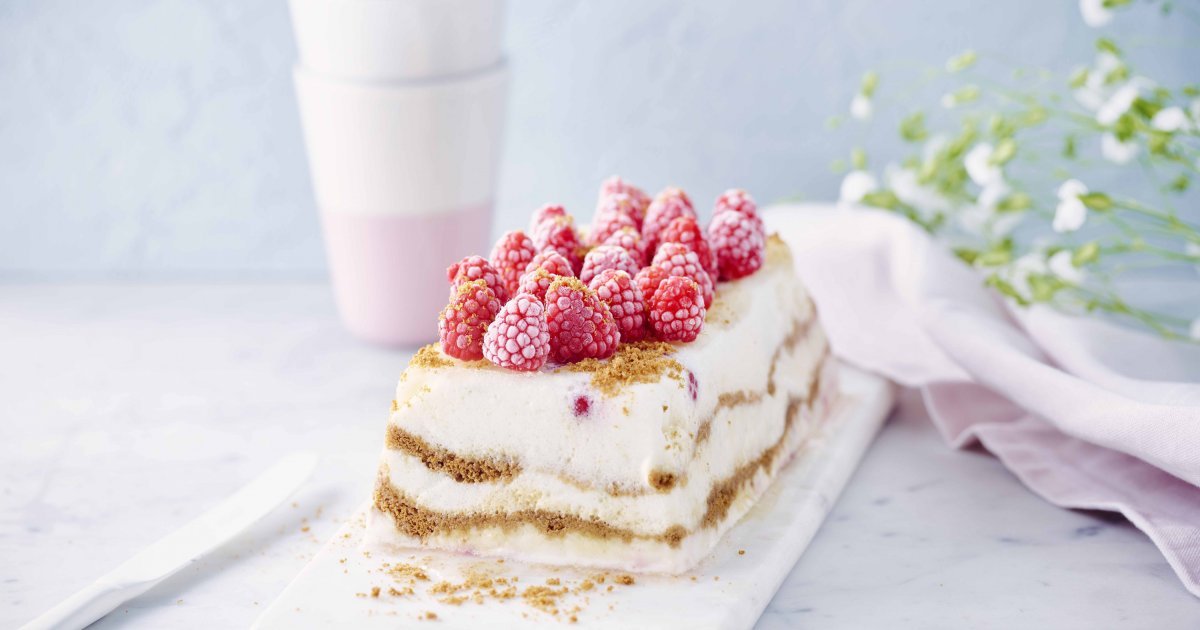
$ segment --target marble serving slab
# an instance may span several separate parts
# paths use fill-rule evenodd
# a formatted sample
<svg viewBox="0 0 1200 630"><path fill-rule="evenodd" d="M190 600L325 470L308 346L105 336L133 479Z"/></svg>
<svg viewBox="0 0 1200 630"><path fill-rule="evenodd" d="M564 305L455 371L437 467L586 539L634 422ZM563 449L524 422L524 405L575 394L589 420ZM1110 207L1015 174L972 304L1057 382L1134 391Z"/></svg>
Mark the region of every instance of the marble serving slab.
<svg viewBox="0 0 1200 630"><path fill-rule="evenodd" d="M376 628L408 627L427 622L438 628L525 627L557 622L585 628L746 628L752 626L817 531L891 409L894 399L893 385L880 378L842 364L840 398L823 433L815 437L785 469L757 505L725 535L712 554L693 571L680 576L628 575L617 572L544 566L422 550L400 555L373 553L362 545L367 505L363 506L316 556L254 624L257 628L312 628L335 627Z"/></svg>

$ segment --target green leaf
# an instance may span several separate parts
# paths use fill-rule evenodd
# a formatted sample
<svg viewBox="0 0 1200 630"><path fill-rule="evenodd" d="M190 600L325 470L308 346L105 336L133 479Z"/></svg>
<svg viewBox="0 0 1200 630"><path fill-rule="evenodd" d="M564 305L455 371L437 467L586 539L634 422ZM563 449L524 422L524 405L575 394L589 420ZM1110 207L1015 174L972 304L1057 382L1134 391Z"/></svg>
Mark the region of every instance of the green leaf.
<svg viewBox="0 0 1200 630"><path fill-rule="evenodd" d="M1069 76L1068 86L1072 89L1079 89L1085 85L1089 74L1089 69L1085 67L1079 67Z"/></svg>
<svg viewBox="0 0 1200 630"><path fill-rule="evenodd" d="M1137 128L1137 121L1130 113L1126 112L1113 124L1113 132L1116 137L1123 142L1127 141L1135 135Z"/></svg>
<svg viewBox="0 0 1200 630"><path fill-rule="evenodd" d="M1006 138L998 143L992 153L989 160L993 165L1002 165L1012 160L1017 151L1017 146L1015 141L1011 138Z"/></svg>
<svg viewBox="0 0 1200 630"><path fill-rule="evenodd" d="M1196 85L1187 85L1182 88L1182 92L1186 95L1190 97L1195 97L1200 96L1200 85Z"/></svg>
<svg viewBox="0 0 1200 630"><path fill-rule="evenodd" d="M976 62L978 57L975 51L969 49L949 59L946 63L946 70L952 73L956 73L971 67Z"/></svg>
<svg viewBox="0 0 1200 630"><path fill-rule="evenodd" d="M1147 132L1147 147L1151 154L1165 156L1169 154L1169 147L1172 134L1168 132L1157 130L1151 130Z"/></svg>
<svg viewBox="0 0 1200 630"><path fill-rule="evenodd" d="M867 166L867 156L864 150L860 147L855 147L851 153L851 164L855 170L864 170Z"/></svg>
<svg viewBox="0 0 1200 630"><path fill-rule="evenodd" d="M973 265L978 257L980 256L980 252L971 248L960 247L953 250L955 255L969 265Z"/></svg>
<svg viewBox="0 0 1200 630"><path fill-rule="evenodd" d="M1155 114L1163 108L1161 104L1138 97L1131 106L1131 110L1141 114L1143 118L1148 119L1152 118Z"/></svg>
<svg viewBox="0 0 1200 630"><path fill-rule="evenodd" d="M1024 113L1022 120L1025 126L1031 127L1036 126L1046 121L1049 116L1047 110L1043 107L1039 105L1035 105Z"/></svg>
<svg viewBox="0 0 1200 630"><path fill-rule="evenodd" d="M985 280L985 284L994 288L1002 294L1008 297L1017 303L1022 306L1028 306L1029 302L1021 295L1016 290L1011 284L1000 278L998 275L992 274Z"/></svg>
<svg viewBox="0 0 1200 630"><path fill-rule="evenodd" d="M1077 155L1077 150L1076 139L1074 135L1066 135L1064 139L1064 143L1062 151L1063 156L1068 159L1075 159Z"/></svg>
<svg viewBox="0 0 1200 630"><path fill-rule="evenodd" d="M867 193L862 200L863 204L869 206L888 209L896 209L900 207L901 202L891 190L880 190Z"/></svg>
<svg viewBox="0 0 1200 630"><path fill-rule="evenodd" d="M1119 57L1121 56L1121 51L1111 39L1107 38L1099 38L1095 44L1096 50L1103 52L1107 52Z"/></svg>
<svg viewBox="0 0 1200 630"><path fill-rule="evenodd" d="M860 88L860 93L869 98L872 97L878 85L879 77L875 71L869 71L862 77Z"/></svg>
<svg viewBox="0 0 1200 630"><path fill-rule="evenodd" d="M1028 276L1028 281L1030 286L1032 301L1037 302L1047 302L1051 301L1056 293L1068 285L1056 276L1037 274Z"/></svg>
<svg viewBox="0 0 1200 630"><path fill-rule="evenodd" d="M1075 249L1072 254L1071 259L1072 264L1076 267L1082 267L1099 259L1100 251L1100 245L1095 241L1091 241Z"/></svg>
<svg viewBox="0 0 1200 630"><path fill-rule="evenodd" d="M1032 205L1032 199L1028 194L1021 192L1015 192L1002 199L997 205L996 212L1014 212L1029 209Z"/></svg>
<svg viewBox="0 0 1200 630"><path fill-rule="evenodd" d="M928 136L928 132L925 125L924 113L918 111L905 117L901 122L899 128L900 134L903 139L908 142L920 142L925 140Z"/></svg>
<svg viewBox="0 0 1200 630"><path fill-rule="evenodd" d="M1175 178L1168 186L1168 189L1174 192L1181 193L1186 191L1190 185L1191 180L1188 174L1184 173Z"/></svg>
<svg viewBox="0 0 1200 630"><path fill-rule="evenodd" d="M1116 8L1130 4L1131 0L1103 0L1103 7L1110 9Z"/></svg>
<svg viewBox="0 0 1200 630"><path fill-rule="evenodd" d="M950 93L954 105L956 106L976 101L979 97L981 93L979 86L973 85L966 85Z"/></svg>
<svg viewBox="0 0 1200 630"><path fill-rule="evenodd" d="M1110 210L1115 206L1112 200L1107 194L1100 192L1090 192L1079 196L1079 200L1083 202L1089 208L1098 211L1105 211Z"/></svg>

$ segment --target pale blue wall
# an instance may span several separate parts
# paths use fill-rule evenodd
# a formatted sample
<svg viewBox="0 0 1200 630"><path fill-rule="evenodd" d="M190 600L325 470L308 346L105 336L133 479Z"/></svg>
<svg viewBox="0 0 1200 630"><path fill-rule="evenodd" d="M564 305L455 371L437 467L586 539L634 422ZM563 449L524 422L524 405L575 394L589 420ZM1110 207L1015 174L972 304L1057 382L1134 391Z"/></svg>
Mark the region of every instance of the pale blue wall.
<svg viewBox="0 0 1200 630"><path fill-rule="evenodd" d="M324 264L289 71L296 54L284 1L110 0L104 2L5 0L0 7L0 272L9 277L199 278L321 276ZM832 134L823 127L826 117L843 109L865 67L884 67L885 82L922 65L935 65L964 46L1062 70L1089 56L1095 33L1081 24L1074 1L855 0L724 2L511 0L507 33L513 80L498 225L522 224L531 206L554 199L589 214L597 182L614 171L654 188L674 181L705 202L727 185L746 186L764 200L800 193L809 198L831 198L839 181L827 164L847 147L855 131ZM1170 48L1146 60L1164 80L1196 80L1196 18L1166 22L1144 12L1118 21L1118 31L1141 30L1140 43L1166 42ZM879 132L876 139L888 145L892 134Z"/></svg>

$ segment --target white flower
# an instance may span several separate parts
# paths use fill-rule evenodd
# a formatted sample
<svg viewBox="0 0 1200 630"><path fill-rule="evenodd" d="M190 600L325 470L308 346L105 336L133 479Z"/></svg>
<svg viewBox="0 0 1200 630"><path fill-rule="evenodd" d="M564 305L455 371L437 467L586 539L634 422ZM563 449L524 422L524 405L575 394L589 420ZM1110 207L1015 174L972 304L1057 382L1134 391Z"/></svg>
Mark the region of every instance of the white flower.
<svg viewBox="0 0 1200 630"><path fill-rule="evenodd" d="M1079 285L1085 280L1086 272L1078 267L1075 266L1072 260L1072 252L1065 250L1061 250L1050 257L1048 261L1049 270L1056 276L1065 282L1074 285Z"/></svg>
<svg viewBox="0 0 1200 630"><path fill-rule="evenodd" d="M1185 245L1185 253L1190 256L1200 257L1200 244L1193 242L1188 241ZM1196 264L1196 271L1200 274L1200 264Z"/></svg>
<svg viewBox="0 0 1200 630"><path fill-rule="evenodd" d="M964 165L970 178L978 185L983 186L1003 181L1003 174L1000 168L990 161L994 151L993 146L989 143L984 142L975 145L967 154L964 159Z"/></svg>
<svg viewBox="0 0 1200 630"><path fill-rule="evenodd" d="M1174 132L1187 128L1189 124L1188 116L1181 107L1175 106L1162 109L1153 116L1150 124L1156 129L1168 132Z"/></svg>
<svg viewBox="0 0 1200 630"><path fill-rule="evenodd" d="M898 199L917 210L925 219L940 213L949 212L953 206L950 200L935 189L919 183L917 173L911 169L890 167L884 175L889 187Z"/></svg>
<svg viewBox="0 0 1200 630"><path fill-rule="evenodd" d="M1108 8L1104 6L1104 0L1080 0L1079 6L1082 17L1084 21L1089 27L1096 28L1103 27L1111 21L1113 14Z"/></svg>
<svg viewBox="0 0 1200 630"><path fill-rule="evenodd" d="M871 117L873 109L871 100L866 96L860 93L853 98L850 107L850 112L852 117L859 120L865 120Z"/></svg>
<svg viewBox="0 0 1200 630"><path fill-rule="evenodd" d="M1136 156L1139 151L1139 147L1135 142L1131 141L1122 142L1113 133L1105 133L1101 139L1101 152L1104 158L1116 164L1125 164L1131 161Z"/></svg>
<svg viewBox="0 0 1200 630"><path fill-rule="evenodd" d="M1061 184L1057 193L1059 199L1053 222L1053 229L1060 233L1078 230L1085 223L1087 216L1087 207L1079 197L1087 193L1088 189L1083 183L1075 179L1070 179Z"/></svg>
<svg viewBox="0 0 1200 630"><path fill-rule="evenodd" d="M1090 111L1096 111L1101 107L1113 91L1107 85L1107 79L1113 72L1122 67L1123 63L1120 58L1108 51L1101 51L1097 56L1093 69L1087 71L1084 85L1074 91L1074 95L1077 101Z"/></svg>
<svg viewBox="0 0 1200 630"><path fill-rule="evenodd" d="M1200 316L1192 322L1190 327L1189 334L1192 339L1196 341L1200 341Z"/></svg>
<svg viewBox="0 0 1200 630"><path fill-rule="evenodd" d="M842 203L851 204L860 202L865 195L878 189L878 183L875 177L867 171L857 170L848 173L844 178L841 184L839 198Z"/></svg>
<svg viewBox="0 0 1200 630"><path fill-rule="evenodd" d="M1105 126L1111 125L1127 112L1137 98L1144 83L1136 79L1127 82L1115 91L1097 110L1095 118L1098 123Z"/></svg>

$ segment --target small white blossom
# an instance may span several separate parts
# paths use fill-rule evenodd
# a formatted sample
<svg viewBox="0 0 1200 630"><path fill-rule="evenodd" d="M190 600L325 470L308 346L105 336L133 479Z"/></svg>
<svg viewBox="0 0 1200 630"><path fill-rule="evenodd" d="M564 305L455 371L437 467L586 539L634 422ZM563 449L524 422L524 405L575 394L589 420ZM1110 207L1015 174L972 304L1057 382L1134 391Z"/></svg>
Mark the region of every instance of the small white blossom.
<svg viewBox="0 0 1200 630"><path fill-rule="evenodd" d="M1084 85L1076 89L1073 94L1078 102L1087 109L1094 112L1100 108L1111 94L1113 90L1107 85L1108 76L1121 67L1123 63L1120 58L1108 51L1101 51L1097 56L1093 68L1087 71Z"/></svg>
<svg viewBox="0 0 1200 630"><path fill-rule="evenodd" d="M1200 257L1200 244L1190 241L1185 244L1185 253L1190 256ZM1200 264L1196 264L1196 271L1200 274Z"/></svg>
<svg viewBox="0 0 1200 630"><path fill-rule="evenodd" d="M1088 189L1083 183L1075 179L1070 179L1061 184L1057 193L1059 199L1053 222L1053 229L1060 233L1078 230L1085 223L1087 216L1087 207L1079 197L1087 193Z"/></svg>
<svg viewBox="0 0 1200 630"><path fill-rule="evenodd" d="M872 116L873 108L871 100L866 96L860 93L853 98L850 105L850 113L853 118L860 120L864 120L868 119Z"/></svg>
<svg viewBox="0 0 1200 630"><path fill-rule="evenodd" d="M1189 334L1192 339L1196 341L1200 341L1200 317L1199 317L1192 321L1189 331Z"/></svg>
<svg viewBox="0 0 1200 630"><path fill-rule="evenodd" d="M1063 281L1073 285L1077 285L1082 284L1086 277L1086 271L1075 266L1072 260L1072 255L1070 251L1064 250L1056 253L1048 259L1048 264L1049 268L1052 273Z"/></svg>
<svg viewBox="0 0 1200 630"><path fill-rule="evenodd" d="M1127 82L1116 90L1097 110L1095 118L1098 123L1105 126L1112 125L1123 115L1128 111L1139 95L1143 82L1135 79Z"/></svg>
<svg viewBox="0 0 1200 630"><path fill-rule="evenodd" d="M1003 174L1000 167L990 162L995 148L989 143L984 142L975 145L967 154L964 159L964 165L971 180L982 187L1003 180Z"/></svg>
<svg viewBox="0 0 1200 630"><path fill-rule="evenodd" d="M1162 109L1153 116L1150 124L1156 129L1167 132L1174 132L1188 128L1190 123L1187 115L1181 107L1175 106Z"/></svg>
<svg viewBox="0 0 1200 630"><path fill-rule="evenodd" d="M866 171L856 170L850 172L844 177L840 187L839 200L846 205L860 202L865 195L878 189L878 183L874 175Z"/></svg>
<svg viewBox="0 0 1200 630"><path fill-rule="evenodd" d="M1133 140L1122 142L1113 133L1105 133L1101 139L1101 152L1104 158L1116 164L1125 164L1131 161L1136 156L1139 151L1139 147Z"/></svg>
<svg viewBox="0 0 1200 630"><path fill-rule="evenodd" d="M1079 7L1083 20L1089 27L1096 28L1102 27L1106 25L1112 20L1113 14L1104 4L1104 0L1079 0Z"/></svg>

